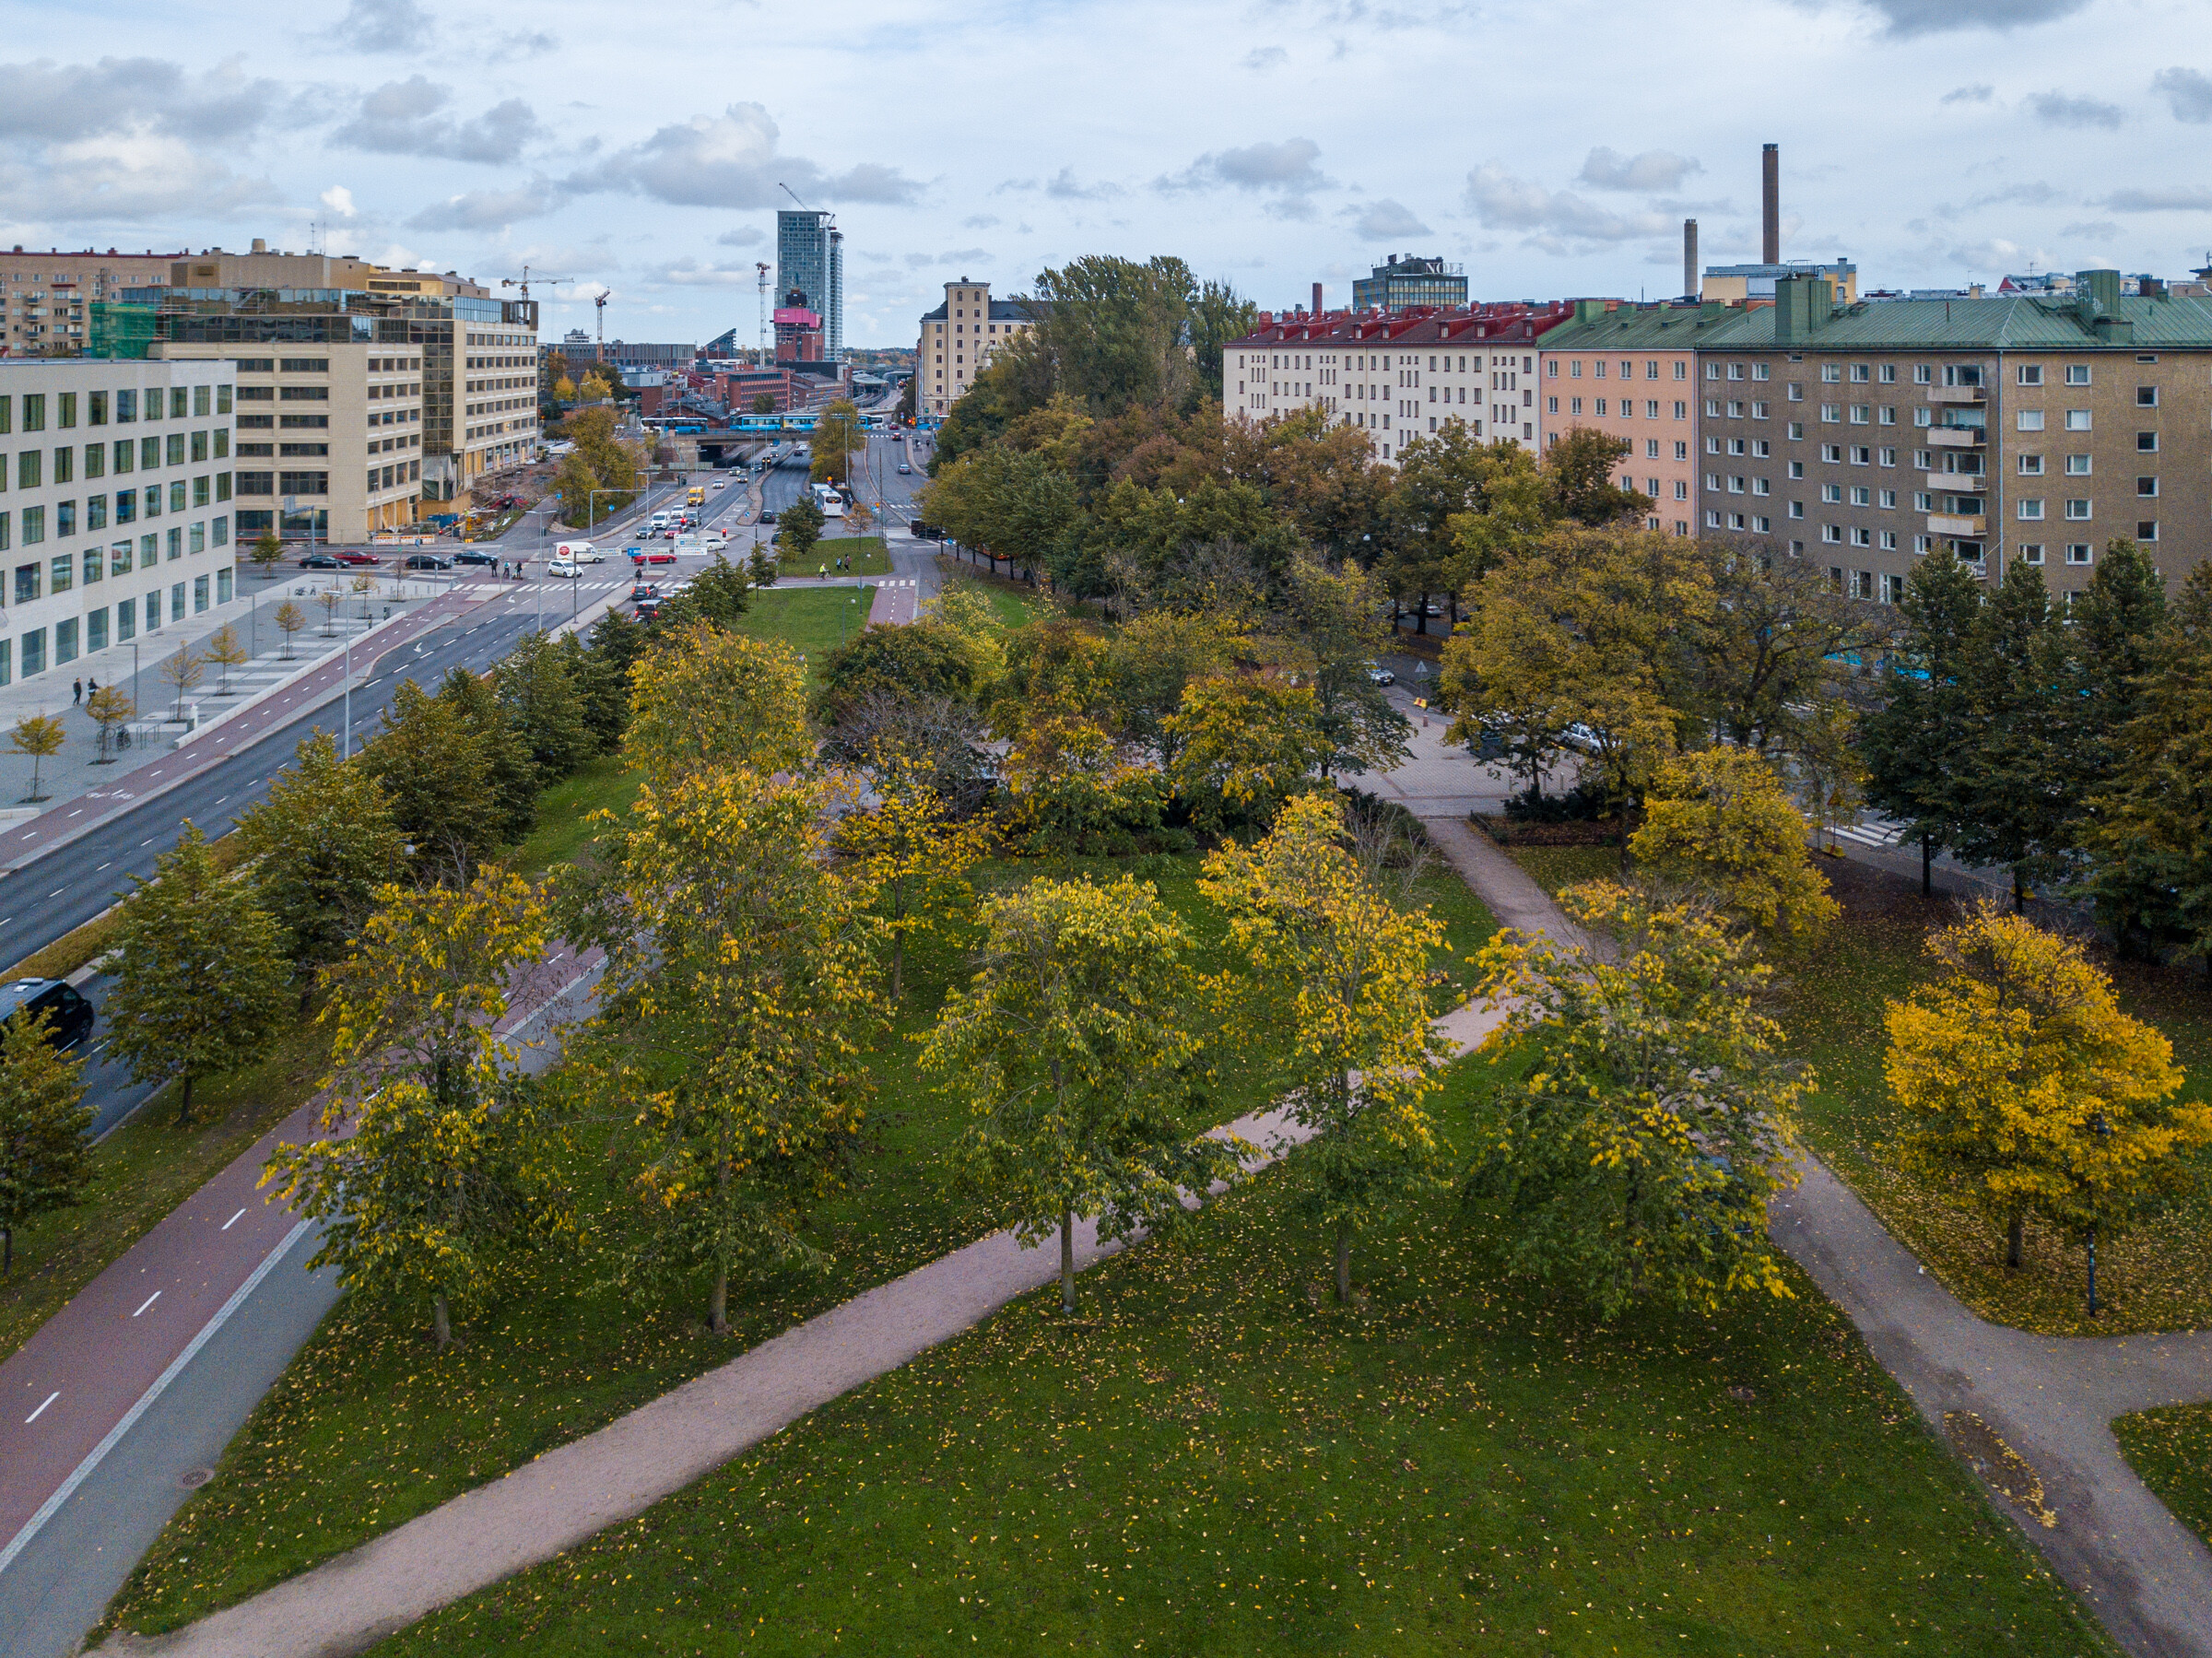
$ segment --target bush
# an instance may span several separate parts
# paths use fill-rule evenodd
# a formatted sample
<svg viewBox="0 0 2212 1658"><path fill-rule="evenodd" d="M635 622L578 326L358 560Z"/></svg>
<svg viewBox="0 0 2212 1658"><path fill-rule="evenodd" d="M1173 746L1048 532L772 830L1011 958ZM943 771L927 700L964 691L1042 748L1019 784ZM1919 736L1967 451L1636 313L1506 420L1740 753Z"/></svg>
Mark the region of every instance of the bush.
<svg viewBox="0 0 2212 1658"><path fill-rule="evenodd" d="M1610 805L1602 781L1583 780L1566 794L1539 794L1534 787L1509 797L1505 803L1505 817L1517 823L1594 822L1608 817Z"/></svg>

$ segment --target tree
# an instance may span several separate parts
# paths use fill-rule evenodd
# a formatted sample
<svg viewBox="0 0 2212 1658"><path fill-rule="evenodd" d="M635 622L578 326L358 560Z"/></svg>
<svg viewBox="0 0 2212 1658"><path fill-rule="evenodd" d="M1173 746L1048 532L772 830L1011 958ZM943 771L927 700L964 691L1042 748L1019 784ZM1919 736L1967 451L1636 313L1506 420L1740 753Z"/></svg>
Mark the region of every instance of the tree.
<svg viewBox="0 0 2212 1658"><path fill-rule="evenodd" d="M1455 614L1458 594L1480 572L1454 533L1453 519L1486 510L1491 476L1528 464L1519 445L1502 441L1483 443L1465 419L1447 419L1437 432L1418 435L1402 444L1387 513L1390 547L1385 577L1397 582L1401 591L1451 595ZM1426 613L1422 614L1418 629L1426 633Z"/></svg>
<svg viewBox="0 0 2212 1658"><path fill-rule="evenodd" d="M43 759L60 751L65 741L65 728L60 719L40 712L20 717L9 731L8 752L30 756L34 763L30 794L25 798L31 805L49 797L40 792L41 773Z"/></svg>
<svg viewBox="0 0 2212 1658"><path fill-rule="evenodd" d="M527 635L494 667L491 690L528 757L535 773L535 787L540 790L575 772L596 747L569 653L541 632Z"/></svg>
<svg viewBox="0 0 2212 1658"><path fill-rule="evenodd" d="M923 489L918 505L927 519L964 544L1029 570L1047 566L1063 539L1077 522L1079 504L1073 480L1048 454L1041 451L1015 452L995 444L947 464Z"/></svg>
<svg viewBox="0 0 2212 1658"><path fill-rule="evenodd" d="M1983 600L1980 582L1944 543L1914 565L1900 602L1906 624L1902 645L1888 658L1884 676L1885 705L1864 723L1860 748L1866 770L1865 792L1867 802L1903 824L1902 833L1922 847L1924 896L1932 890L1931 864L1936 851L1951 844L1960 832L1964 807L1961 781L1972 761L1968 646Z"/></svg>
<svg viewBox="0 0 2212 1658"><path fill-rule="evenodd" d="M265 578L273 575L275 566L282 559L285 545L273 528L264 531L254 543L250 557Z"/></svg>
<svg viewBox="0 0 2212 1658"><path fill-rule="evenodd" d="M2006 1264L2021 1267L2026 1221L2033 1216L2075 1236L2092 1230L2113 1236L2155 1204L2194 1186L2198 1178L2188 1153L2212 1142L2212 1104L2173 1099L2183 1079L2165 1036L2120 1011L2109 980L2088 961L2082 947L1984 903L1959 923L1930 935L1926 947L1937 977L1887 1005L1886 1078L1892 1096L1912 1120L1900 1148L1905 1165L2006 1229Z"/></svg>
<svg viewBox="0 0 2212 1658"><path fill-rule="evenodd" d="M14 1232L38 1217L82 1201L91 1175L86 1135L95 1113L83 1102L82 1058L59 1052L50 1040L50 1021L43 1013L34 1019L18 1011L0 1026L0 1278L11 1272Z"/></svg>
<svg viewBox="0 0 2212 1658"><path fill-rule="evenodd" d="M1643 517L1651 506L1650 499L1633 488L1614 483L1612 471L1630 453L1630 440L1613 436L1594 428L1574 427L1545 451L1541 469L1553 514L1594 530Z"/></svg>
<svg viewBox="0 0 2212 1658"><path fill-rule="evenodd" d="M630 672L646 649L644 627L618 609L609 609L593 625L577 676L582 713L599 753L611 753L619 748L628 723L630 700Z"/></svg>
<svg viewBox="0 0 2212 1658"><path fill-rule="evenodd" d="M1677 757L1663 765L1644 802L1645 817L1629 843L1640 868L1660 881L1688 888L1726 916L1748 927L1765 942L1781 940L1799 948L1812 942L1841 912L1807 853L1805 822L1770 763L1750 749L1720 747Z"/></svg>
<svg viewBox="0 0 2212 1658"><path fill-rule="evenodd" d="M183 699L204 679L205 663L203 658L194 654L183 644L180 644L176 652L161 660L157 668L158 677L173 689L174 719L181 721L183 717Z"/></svg>
<svg viewBox="0 0 2212 1658"><path fill-rule="evenodd" d="M401 681L378 733L360 756L360 763L382 787L394 825L413 850L410 860L418 878L464 887L473 878L477 864L500 845L502 815L483 748L454 703L425 693L412 679Z"/></svg>
<svg viewBox="0 0 2212 1658"><path fill-rule="evenodd" d="M810 478L816 483L851 484L853 470L853 455L865 453L867 439L856 405L849 398L833 399L819 414L810 442Z"/></svg>
<svg viewBox="0 0 2212 1658"><path fill-rule="evenodd" d="M1129 740L1144 747L1163 770L1171 769L1184 741L1170 723L1182 706L1185 693L1193 684L1228 673L1234 647L1220 617L1202 613L1147 608L1132 617L1107 641L1108 669L1121 728ZM893 634L912 629L877 629Z"/></svg>
<svg viewBox="0 0 2212 1658"><path fill-rule="evenodd" d="M262 1179L304 1217L324 1222L324 1240L309 1269L335 1264L347 1289L403 1309L428 1304L438 1348L451 1344L453 1313L488 1299L513 1273L525 1244L559 1241L574 1229L558 1172L564 1131L496 1032L517 969L544 957L546 913L525 881L505 871L487 870L464 889L384 888L356 950L333 976L333 994L322 1018L334 1029L333 1072L324 1086L324 1138L276 1148Z"/></svg>
<svg viewBox="0 0 2212 1658"><path fill-rule="evenodd" d="M1492 1246L1509 1272L1571 1287L1607 1319L1647 1299L1710 1314L1726 1296L1752 1289L1784 1298L1791 1293L1766 1227L1770 1198L1793 1181L1794 1102L1812 1079L1776 1055L1783 1033L1759 1005L1771 977L1749 940L1696 905L1655 906L1648 897L1608 882L1571 888L1561 900L1571 918L1613 935L1611 949L1506 931L1482 951L1479 994L1508 1009L1495 1041L1524 1041L1535 1056L1525 1076L1500 1091L1466 1184L1466 1196L1495 1217Z"/></svg>
<svg viewBox="0 0 2212 1658"><path fill-rule="evenodd" d="M767 415L776 412L776 400L773 394L764 392L755 394L751 402L751 412L757 416Z"/></svg>
<svg viewBox="0 0 2212 1658"><path fill-rule="evenodd" d="M2009 563L2003 585L1977 613L1966 641L1965 681L1969 695L1971 746L1952 785L1960 811L1953 844L1960 860L1973 865L2002 864L2010 869L2015 912L2023 907L2028 883L2055 870L2068 823L2065 774L2068 758L2057 740L2066 704L2064 626L2052 610L2040 569L2017 559Z"/></svg>
<svg viewBox="0 0 2212 1658"><path fill-rule="evenodd" d="M565 404L576 402L579 394L576 382L564 371L555 379L552 389L555 400Z"/></svg>
<svg viewBox="0 0 2212 1658"><path fill-rule="evenodd" d="M260 1057L273 1042L283 1006L287 970L281 930L250 882L232 880L218 873L206 839L188 819L176 847L159 858L153 880L139 878L124 904L112 951L113 989L108 999L111 1052L129 1063L135 1082L180 1084L179 1125L190 1123L194 1086L201 1077L229 1071Z"/></svg>
<svg viewBox="0 0 2212 1658"><path fill-rule="evenodd" d="M751 574L731 564L724 554L717 552L712 564L697 572L684 590L664 604L655 619L663 630L701 621L724 629L735 629L750 606L749 590L756 584Z"/></svg>
<svg viewBox="0 0 2212 1658"><path fill-rule="evenodd" d="M304 612L292 601L287 598L276 608L273 617L275 624L284 635L282 660L292 661L292 638L308 624Z"/></svg>
<svg viewBox="0 0 2212 1658"><path fill-rule="evenodd" d="M1096 1216L1100 1238L1122 1239L1182 1219L1182 1199L1236 1173L1247 1146L1192 1133L1181 1117L1201 1043L1187 1026L1195 983L1191 936L1149 885L1126 876L1110 886L1041 878L987 906L983 966L969 989L952 991L924 1047L921 1066L971 1113L956 1158L963 1177L1013 1219L1024 1247L1059 1232L1063 1311L1075 1310L1074 1223L1078 1216Z"/></svg>
<svg viewBox="0 0 2212 1658"><path fill-rule="evenodd" d="M1255 847L1227 845L1206 858L1200 889L1227 914L1230 935L1253 969L1246 1029L1288 1033L1279 1082L1288 1090L1286 1113L1312 1135L1300 1159L1312 1173L1298 1206L1333 1238L1336 1299L1352 1299L1351 1251L1355 1234L1381 1223L1403 1200L1437 1184L1447 1149L1422 1101L1440 1086L1434 1072L1446 1049L1430 1028L1427 994L1430 956L1444 934L1428 911L1402 912L1367 878L1348 847L1337 801L1316 793L1290 800L1267 838Z"/></svg>
<svg viewBox="0 0 2212 1658"><path fill-rule="evenodd" d="M135 707L127 693L114 684L102 687L88 695L85 707L88 714L99 727L100 755L96 764L112 764L109 752L112 735L115 727L127 723L135 717Z"/></svg>
<svg viewBox="0 0 2212 1658"><path fill-rule="evenodd" d="M448 671L436 697L453 710L482 758L486 778L498 811L498 841L512 844L526 836L536 822L536 800L544 780L533 757L531 745L517 722L515 706L500 699L492 678L457 665ZM561 737L550 738L554 752L569 752L561 744L578 734L571 728Z"/></svg>
<svg viewBox="0 0 2212 1658"><path fill-rule="evenodd" d="M840 1184L868 1092L867 1045L882 1023L865 909L871 896L865 870L826 858L822 829L835 803L833 786L818 782L782 783L753 770L719 769L683 774L665 789L648 783L625 824L606 819L603 876L571 877L577 920L571 935L600 944L608 956L598 1021L581 1045L579 1066L594 1093L618 1105L631 1125L632 1185L644 1223L618 1272L630 1285L706 1277L709 1327L725 1335L729 1284L748 1271L821 1259L802 1231L808 1206Z"/></svg>
<svg viewBox="0 0 2212 1658"><path fill-rule="evenodd" d="M1390 634L1380 617L1374 582L1351 565L1334 572L1302 558L1289 565L1277 622L1290 662L1312 679L1320 729L1332 746L1323 766L1324 775L1392 770L1408 758L1412 724L1369 676Z"/></svg>
<svg viewBox="0 0 2212 1658"><path fill-rule="evenodd" d="M2088 585L2072 606L2065 633L2069 669L2056 742L2063 757L2057 771L2065 787L2067 863L2079 876L2081 857L2097 841L2099 802L2126 785L2124 733L2147 707L2168 609L2163 579L2149 555L2132 540L2117 537L2108 544ZM2104 879L2089 872L2076 889L2093 897L2123 955L2132 947L2136 917L2160 909L2158 894L2132 889L2128 878Z"/></svg>
<svg viewBox="0 0 2212 1658"><path fill-rule="evenodd" d="M965 909L972 896L965 876L969 869L989 852L993 825L982 816L962 818L936 786L934 770L925 757L903 753L879 754L871 769L872 805L848 813L838 824L836 845L844 855L854 860L871 894L879 924L891 942L889 1000L896 1005L902 997L903 948L909 935L941 925L948 914Z"/></svg>
<svg viewBox="0 0 2212 1658"><path fill-rule="evenodd" d="M804 671L787 645L779 641L760 641L698 625L680 630L665 647L645 657L635 666L627 751L655 786L665 789L684 774L740 768L765 775L795 769L809 751L804 704Z"/></svg>
<svg viewBox="0 0 2212 1658"><path fill-rule="evenodd" d="M780 562L795 568L803 564L819 539L826 515L809 495L802 495L782 512L774 542Z"/></svg>
<svg viewBox="0 0 2212 1658"><path fill-rule="evenodd" d="M944 697L956 701L971 701L977 688L975 663L954 630L926 619L915 626L865 629L824 656L819 664L821 719L833 727L869 700L883 694L917 701Z"/></svg>
<svg viewBox="0 0 2212 1658"><path fill-rule="evenodd" d="M267 796L241 818L238 827L261 902L284 934L305 1001L320 973L341 958L371 912L378 890L394 877L404 863L404 845L386 794L367 759L342 761L329 735L318 730L297 745L293 765L274 776Z"/></svg>
<svg viewBox="0 0 2212 1658"><path fill-rule="evenodd" d="M1264 830L1274 823L1284 802L1309 786L1333 749L1321 727L1318 702L1310 688L1259 676L1200 680L1187 687L1180 711L1164 723L1176 749L1176 761L1168 774L1178 796L1200 826L1215 836L1235 829Z"/></svg>
<svg viewBox="0 0 2212 1658"><path fill-rule="evenodd" d="M1853 705L1870 672L1859 664L1886 641L1877 620L1885 612L1839 593L1826 570L1783 545L1715 540L1697 543L1712 598L1695 653L1701 703L1726 741L1755 749L1771 759L1803 762L1830 772L1845 769Z"/></svg>
<svg viewBox="0 0 2212 1658"><path fill-rule="evenodd" d="M552 489L560 501L559 512L562 522L587 528L593 523L595 507L594 493L600 489L600 480L582 449L574 449L562 457L552 484ZM610 498L607 510L614 508Z"/></svg>
<svg viewBox="0 0 2212 1658"><path fill-rule="evenodd" d="M312 596L314 603L324 612L321 635L324 638L335 637L336 614L342 602L342 594L335 587L325 587L317 590ZM180 646L180 657L183 653Z"/></svg>
<svg viewBox="0 0 2212 1658"><path fill-rule="evenodd" d="M1131 406L1172 407L1203 392L1210 371L1218 396L1220 344L1248 332L1253 311L1224 286L1200 283L1181 259L1162 256L1144 264L1108 255L1088 255L1039 274L1030 338L1023 341L1051 369L1052 389L1065 392L1094 415L1115 415Z"/></svg>
<svg viewBox="0 0 2212 1658"><path fill-rule="evenodd" d="M230 623L223 623L206 639L201 653L203 661L216 664L222 670L217 696L229 696L229 673L232 667L241 665L251 659Z"/></svg>

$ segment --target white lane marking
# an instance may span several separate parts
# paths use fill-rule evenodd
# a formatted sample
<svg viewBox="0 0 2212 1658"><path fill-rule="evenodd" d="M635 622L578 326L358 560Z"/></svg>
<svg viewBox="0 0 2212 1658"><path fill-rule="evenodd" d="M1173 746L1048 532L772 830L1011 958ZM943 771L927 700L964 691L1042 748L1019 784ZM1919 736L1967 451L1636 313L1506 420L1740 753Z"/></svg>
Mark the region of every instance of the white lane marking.
<svg viewBox="0 0 2212 1658"><path fill-rule="evenodd" d="M111 866L112 860L108 863L104 863L96 869L95 873L99 873Z"/></svg>
<svg viewBox="0 0 2212 1658"><path fill-rule="evenodd" d="M25 1420L26 1425L35 1421L59 1395L57 1389L48 1396Z"/></svg>
<svg viewBox="0 0 2212 1658"><path fill-rule="evenodd" d="M57 897L66 890L66 886L63 888L59 888L49 894L50 899Z"/></svg>
<svg viewBox="0 0 2212 1658"><path fill-rule="evenodd" d="M157 1289L133 1314L134 1318L139 1316L158 1299L162 1292Z"/></svg>
<svg viewBox="0 0 2212 1658"><path fill-rule="evenodd" d="M231 1217L229 1220L226 1221L220 1230L227 1230L248 1211L242 1206L238 1212Z"/></svg>
<svg viewBox="0 0 2212 1658"><path fill-rule="evenodd" d="M295 1225L151 1385L0 1552L0 1573L6 1569L151 1406L256 1288L312 1223L303 1219Z"/></svg>

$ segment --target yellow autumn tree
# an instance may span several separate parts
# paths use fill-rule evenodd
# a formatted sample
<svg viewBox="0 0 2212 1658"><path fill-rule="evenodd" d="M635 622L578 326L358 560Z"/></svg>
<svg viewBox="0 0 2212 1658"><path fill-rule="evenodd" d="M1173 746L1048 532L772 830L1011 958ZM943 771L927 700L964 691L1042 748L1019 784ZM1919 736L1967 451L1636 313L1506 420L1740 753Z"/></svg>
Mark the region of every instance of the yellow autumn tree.
<svg viewBox="0 0 2212 1658"><path fill-rule="evenodd" d="M1817 937L1841 912L1807 851L1805 822L1769 761L1747 748L1719 747L1676 757L1662 766L1645 797L1645 817L1629 845L1641 869L1661 882L1687 888L1767 940L1803 945Z"/></svg>
<svg viewBox="0 0 2212 1658"><path fill-rule="evenodd" d="M1447 1050L1430 1029L1427 997L1430 952L1442 941L1443 928L1428 911L1400 911L1362 873L1334 796L1312 793L1290 799L1268 837L1254 847L1226 845L1206 860L1200 889L1227 914L1231 937L1253 969L1239 1007L1244 1029L1283 1053L1277 1081L1287 1094L1286 1112L1312 1135L1300 1158L1312 1177L1300 1200L1301 1212L1332 1237L1336 1298L1351 1300L1351 1247L1356 1234L1382 1221L1404 1199L1438 1184L1449 1152L1424 1103L1439 1085L1435 1070Z"/></svg>
<svg viewBox="0 0 2212 1658"><path fill-rule="evenodd" d="M1224 677L1196 681L1185 688L1178 711L1161 723L1175 758L1167 776L1196 823L1216 835L1232 827L1268 827L1287 798L1311 785L1333 751L1313 690L1266 676Z"/></svg>
<svg viewBox="0 0 2212 1658"><path fill-rule="evenodd" d="M810 752L804 701L804 668L787 644L732 634L704 622L682 629L665 647L642 656L633 669L630 720L625 737L626 750L656 786L665 788L686 774L734 767L767 774L794 768Z"/></svg>
<svg viewBox="0 0 2212 1658"><path fill-rule="evenodd" d="M1020 847L1033 854L1072 856L1080 853L1107 854L1130 849L1137 833L1159 824L1161 778L1156 770L1145 765L1098 720L1049 704L1018 724L1001 770L1010 804L1012 829Z"/></svg>
<svg viewBox="0 0 2212 1658"><path fill-rule="evenodd" d="M1936 977L1887 1005L1888 1088L1912 1120L1900 1146L1903 1162L2006 1230L2006 1264L2021 1267L2026 1223L2032 1217L2077 1236L2093 1229L2109 1238L2195 1178L2186 1153L2212 1142L2212 1104L2173 1099L2184 1078L2162 1033L2120 1010L2109 980L2078 945L1985 903L1961 923L1933 935L1926 945Z"/></svg>
<svg viewBox="0 0 2212 1658"><path fill-rule="evenodd" d="M840 851L856 862L873 896L876 918L891 943L889 998L896 1004L902 995L903 953L908 935L933 928L966 907L972 896L966 879L967 871L988 852L992 837L991 822L982 816L960 817L932 782L938 770L927 757L888 750L877 756L872 781L873 805L847 814L839 824L835 841Z"/></svg>

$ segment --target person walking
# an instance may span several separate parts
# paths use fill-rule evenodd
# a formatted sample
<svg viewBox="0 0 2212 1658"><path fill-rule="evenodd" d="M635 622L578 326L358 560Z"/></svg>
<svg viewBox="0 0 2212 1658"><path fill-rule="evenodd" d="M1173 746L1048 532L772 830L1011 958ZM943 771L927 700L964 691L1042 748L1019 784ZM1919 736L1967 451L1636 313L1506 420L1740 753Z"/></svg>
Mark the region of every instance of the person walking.
<svg viewBox="0 0 2212 1658"><path fill-rule="evenodd" d="M73 681L73 704L81 703L84 692L83 678L79 677Z"/></svg>
<svg viewBox="0 0 2212 1658"><path fill-rule="evenodd" d="M97 682L96 678L88 678L86 692L88 697L96 696L100 688Z"/></svg>

